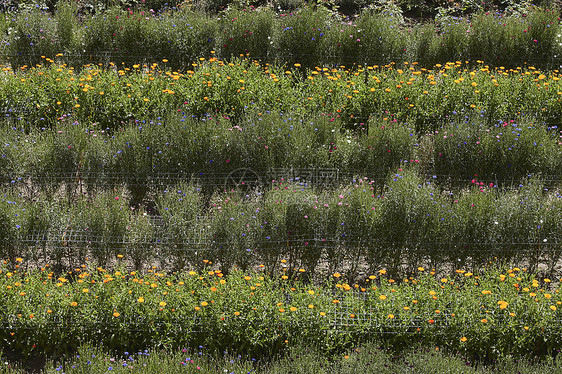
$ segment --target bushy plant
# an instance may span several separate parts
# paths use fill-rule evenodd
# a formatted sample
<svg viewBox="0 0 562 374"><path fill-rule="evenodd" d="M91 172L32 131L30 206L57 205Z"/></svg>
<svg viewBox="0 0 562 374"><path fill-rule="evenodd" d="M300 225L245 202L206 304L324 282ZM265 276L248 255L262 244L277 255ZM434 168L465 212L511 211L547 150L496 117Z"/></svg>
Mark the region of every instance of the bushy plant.
<svg viewBox="0 0 562 374"><path fill-rule="evenodd" d="M292 13L280 19L280 24L276 25L273 36L275 60L280 63L285 62L292 65L296 63L304 67L313 67L318 65L316 57L322 49L328 31L332 26L331 14L324 8L319 8L318 11L314 11L310 8L305 8L294 13Z"/></svg>
<svg viewBox="0 0 562 374"><path fill-rule="evenodd" d="M171 263L172 267L178 270L186 268L189 266L194 268L202 265L204 247L203 238L200 234L203 227L204 217L202 208L202 195L195 190L195 186L191 184L180 183L164 190L161 194L156 196L156 208L163 221L163 232L165 236L163 239L163 245L165 249L163 253L165 261Z"/></svg>
<svg viewBox="0 0 562 374"><path fill-rule="evenodd" d="M230 10L222 14L216 41L219 58L226 60L243 55L255 60L259 60L263 62L268 61L269 50L273 41L273 27L275 18L273 12L267 9L261 10L245 10Z"/></svg>

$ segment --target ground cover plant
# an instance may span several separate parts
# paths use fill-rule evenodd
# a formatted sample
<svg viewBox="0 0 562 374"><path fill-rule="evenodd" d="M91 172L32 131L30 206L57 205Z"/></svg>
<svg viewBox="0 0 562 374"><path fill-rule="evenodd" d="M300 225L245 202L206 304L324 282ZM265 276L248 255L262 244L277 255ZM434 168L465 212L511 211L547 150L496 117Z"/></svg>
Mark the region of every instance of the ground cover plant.
<svg viewBox="0 0 562 374"><path fill-rule="evenodd" d="M290 346L282 353L268 361L222 352L218 354L211 352L204 346L174 351L157 349L123 353L107 352L100 348L85 345L80 347L75 355L66 360L45 362L44 373L80 373L86 370L90 373L113 372L156 372L163 371L167 373L269 373L308 373L312 371L320 373L344 373L351 372L374 373L388 373L411 370L421 373L443 372L456 373L496 373L507 372L530 373L551 373L560 369L559 359L547 359L540 362L526 361L509 358L498 360L491 364L469 361L459 353L445 352L438 347L426 347L407 349L397 352L390 346L374 342L367 342L354 349L350 349L336 355L328 355L312 347ZM20 373L30 367L10 361L0 369L1 373Z"/></svg>

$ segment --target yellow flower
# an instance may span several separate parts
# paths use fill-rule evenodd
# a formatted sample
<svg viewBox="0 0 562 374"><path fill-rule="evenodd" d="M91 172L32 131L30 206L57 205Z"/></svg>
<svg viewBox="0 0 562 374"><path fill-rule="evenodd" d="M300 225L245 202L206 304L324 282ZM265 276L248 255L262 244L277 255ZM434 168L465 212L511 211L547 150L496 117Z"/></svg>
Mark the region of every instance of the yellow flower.
<svg viewBox="0 0 562 374"><path fill-rule="evenodd" d="M551 295L549 294L544 294L544 297L548 299L552 298L551 297Z"/></svg>
<svg viewBox="0 0 562 374"><path fill-rule="evenodd" d="M74 307L75 306L77 306L77 302L71 302L71 304L70 305Z"/></svg>
<svg viewBox="0 0 562 374"><path fill-rule="evenodd" d="M314 295L314 291L313 290L309 290L308 292L310 295Z"/></svg>
<svg viewBox="0 0 562 374"><path fill-rule="evenodd" d="M482 319L481 322L483 323L487 323L488 322L487 319Z"/></svg>
<svg viewBox="0 0 562 374"><path fill-rule="evenodd" d="M114 312L113 315L115 317L119 317L120 315L120 313L116 312Z"/></svg>
<svg viewBox="0 0 562 374"><path fill-rule="evenodd" d="M335 305L336 304L340 303L340 301L336 299L332 301Z"/></svg>
<svg viewBox="0 0 562 374"><path fill-rule="evenodd" d="M321 316L325 316L327 314L324 312L320 312L320 313Z"/></svg>
<svg viewBox="0 0 562 374"><path fill-rule="evenodd" d="M425 269L422 267L418 267L418 271L423 272Z"/></svg>
<svg viewBox="0 0 562 374"><path fill-rule="evenodd" d="M201 304L201 306L205 307L206 306L209 304L205 301L204 300Z"/></svg>
<svg viewBox="0 0 562 374"><path fill-rule="evenodd" d="M381 300L385 300L388 298L384 295L380 295L379 298Z"/></svg>
<svg viewBox="0 0 562 374"><path fill-rule="evenodd" d="M137 300L137 302L142 303L145 301L143 297L139 297Z"/></svg>
<svg viewBox="0 0 562 374"><path fill-rule="evenodd" d="M337 278L341 277L341 274L339 273L334 273L333 276Z"/></svg>
<svg viewBox="0 0 562 374"><path fill-rule="evenodd" d="M234 313L235 316L239 316L241 314L238 312L234 312Z"/></svg>
<svg viewBox="0 0 562 374"><path fill-rule="evenodd" d="M553 305L551 305L550 308L551 310L556 311L557 309L557 307Z"/></svg>
<svg viewBox="0 0 562 374"><path fill-rule="evenodd" d="M389 314L388 317L390 319L394 319L394 315L393 314Z"/></svg>
<svg viewBox="0 0 562 374"><path fill-rule="evenodd" d="M168 304L166 302L162 301L159 303L160 307L164 307Z"/></svg>
<svg viewBox="0 0 562 374"><path fill-rule="evenodd" d="M89 289L85 288L81 291L84 293L89 293Z"/></svg>
<svg viewBox="0 0 562 374"><path fill-rule="evenodd" d="M461 343L462 342L466 342L467 340L467 338L463 336L464 337L460 338Z"/></svg>
<svg viewBox="0 0 562 374"><path fill-rule="evenodd" d="M309 309L313 309L314 307L314 305L313 304L309 304L308 307Z"/></svg>
<svg viewBox="0 0 562 374"><path fill-rule="evenodd" d="M290 311L293 312L294 312L298 309L295 307L290 307Z"/></svg>

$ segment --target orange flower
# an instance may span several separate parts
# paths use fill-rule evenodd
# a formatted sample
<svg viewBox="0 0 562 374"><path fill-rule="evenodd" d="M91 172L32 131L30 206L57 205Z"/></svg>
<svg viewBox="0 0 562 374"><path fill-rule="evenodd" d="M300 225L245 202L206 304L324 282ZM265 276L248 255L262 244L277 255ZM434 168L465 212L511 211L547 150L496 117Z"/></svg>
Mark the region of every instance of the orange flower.
<svg viewBox="0 0 562 374"><path fill-rule="evenodd" d="M120 313L116 312L114 312L113 315L115 317L119 317L120 315Z"/></svg>
<svg viewBox="0 0 562 374"><path fill-rule="evenodd" d="M77 302L71 302L71 304L70 305L74 307L77 306Z"/></svg>

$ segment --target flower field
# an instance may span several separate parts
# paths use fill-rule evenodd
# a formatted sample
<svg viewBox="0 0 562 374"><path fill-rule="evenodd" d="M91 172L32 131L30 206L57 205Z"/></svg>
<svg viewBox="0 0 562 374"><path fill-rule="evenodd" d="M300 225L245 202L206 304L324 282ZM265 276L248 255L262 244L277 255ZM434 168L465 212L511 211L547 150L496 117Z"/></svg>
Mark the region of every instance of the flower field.
<svg viewBox="0 0 562 374"><path fill-rule="evenodd" d="M5 258L23 257L36 262L54 264L59 269L71 268L91 257L104 267L122 253L137 270L156 261L163 267L199 266L204 259L220 265L226 272L233 264L247 270L261 263L271 268L281 257L288 257L291 267L329 273L352 263L351 277L363 268L383 265L397 272L424 262L435 267L477 265L500 253L506 260L523 261L533 269L544 263L553 272L560 254L560 183L562 133L558 127L561 88L557 72L542 72L535 69L464 68L463 63L450 63L428 70L409 64L357 69L303 69L298 64L285 71L243 60L227 63L214 59L199 62L188 72L165 70L165 63L118 69L89 66L78 72L47 60L45 67L5 69L4 101L11 106L4 120L2 169L5 197L1 205L2 235L8 244L0 248Z"/></svg>
<svg viewBox="0 0 562 374"><path fill-rule="evenodd" d="M126 371L130 352L190 352L193 348L266 360L303 348L333 358L355 349L341 364L364 361L357 346L382 343L399 355L415 346L438 347L477 362L537 357L553 360L560 350L560 271L562 252L562 93L558 10L533 7L458 16L442 13L433 22L411 24L396 9L374 5L349 19L337 14L335 3L285 12L265 7L232 7L214 15L218 1L170 7L151 1L163 12L151 12L143 7L96 9L60 1L53 12L25 7L0 17L0 219L0 348L9 361L31 362L45 356L57 371L88 367L81 352L123 356ZM228 370L248 372L265 366L233 360ZM386 357L372 367L394 365L396 360ZM201 357L193 367L214 366ZM195 362L182 357L182 367Z"/></svg>
<svg viewBox="0 0 562 374"><path fill-rule="evenodd" d="M397 345L420 340L473 355L491 358L504 355L545 354L556 350L560 333L559 307L562 303L557 280L541 279L524 269L491 266L476 274L461 270L451 273L419 268L408 276L395 280L383 269L348 285L343 274L334 272L322 287L298 279L307 273L302 269L289 277L284 259L280 261L274 272L248 272L234 271L226 275L218 270L188 271L167 274L156 269L143 273L123 271L119 265L112 271L85 265L58 276L49 267L23 272L24 263L18 258L19 270L2 269L0 290L2 294L3 320L2 338L10 349L28 355L44 350L58 357L81 345L103 341L105 347L120 352L141 350L147 346L166 347L204 346L257 355L264 352L275 352L291 342L304 342L336 352L373 336L382 336Z"/></svg>

